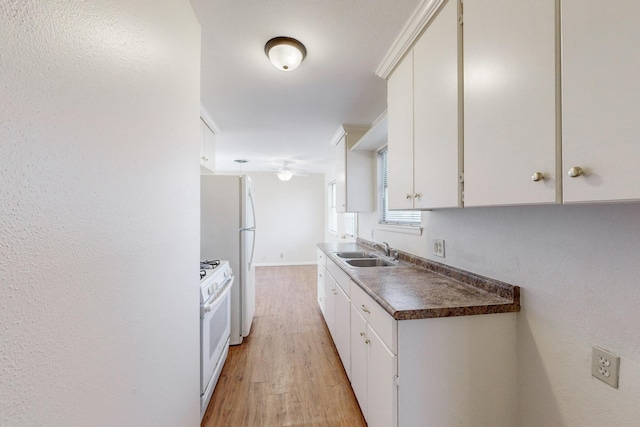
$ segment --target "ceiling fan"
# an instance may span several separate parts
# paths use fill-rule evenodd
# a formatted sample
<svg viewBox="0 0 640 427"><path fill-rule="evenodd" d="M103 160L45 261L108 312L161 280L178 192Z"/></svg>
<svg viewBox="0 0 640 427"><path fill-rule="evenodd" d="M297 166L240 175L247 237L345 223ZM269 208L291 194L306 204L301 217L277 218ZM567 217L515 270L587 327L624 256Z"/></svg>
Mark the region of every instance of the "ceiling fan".
<svg viewBox="0 0 640 427"><path fill-rule="evenodd" d="M283 161L281 167L273 170L277 170L276 174L278 178L282 181L289 181L294 175L299 176L307 176L306 171L301 169L296 171L292 170L289 166L290 161Z"/></svg>

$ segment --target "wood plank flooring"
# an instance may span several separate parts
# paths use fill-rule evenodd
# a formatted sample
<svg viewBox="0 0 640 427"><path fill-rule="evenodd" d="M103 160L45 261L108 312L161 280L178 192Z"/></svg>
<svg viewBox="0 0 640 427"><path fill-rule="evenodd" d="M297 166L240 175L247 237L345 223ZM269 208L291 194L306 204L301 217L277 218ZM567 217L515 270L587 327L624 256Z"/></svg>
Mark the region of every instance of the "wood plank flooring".
<svg viewBox="0 0 640 427"><path fill-rule="evenodd" d="M250 336L245 339L242 345L230 347L229 355L202 423L202 427L211 427L334 426L357 427L366 426L347 377L316 302L317 266L260 267L256 268L256 312Z"/></svg>

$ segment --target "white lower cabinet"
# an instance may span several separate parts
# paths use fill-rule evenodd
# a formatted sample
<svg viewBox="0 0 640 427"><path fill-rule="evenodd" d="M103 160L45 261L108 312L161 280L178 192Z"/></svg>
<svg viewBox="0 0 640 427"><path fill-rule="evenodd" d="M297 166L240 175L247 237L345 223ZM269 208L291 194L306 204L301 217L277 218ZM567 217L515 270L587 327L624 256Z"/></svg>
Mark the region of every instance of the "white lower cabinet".
<svg viewBox="0 0 640 427"><path fill-rule="evenodd" d="M325 280L325 311L324 313L325 321L332 337L335 342L335 304L337 291L336 289L337 285L335 281L331 275L327 273Z"/></svg>
<svg viewBox="0 0 640 427"><path fill-rule="evenodd" d="M351 310L352 371L351 381L354 392L369 427L390 427L397 426L397 388L396 384L397 366L397 357L384 343L375 331L360 314L359 309L352 305Z"/></svg>
<svg viewBox="0 0 640 427"><path fill-rule="evenodd" d="M335 329L333 339L338 352L348 377L351 378L351 341L349 324L350 326L350 310L351 304L348 296L340 286L337 286L337 292L335 300Z"/></svg>
<svg viewBox="0 0 640 427"><path fill-rule="evenodd" d="M326 311L326 304L325 285L327 273L325 266L326 266L326 255L322 252L318 250L317 282L317 301L323 315L326 316L325 309Z"/></svg>
<svg viewBox="0 0 640 427"><path fill-rule="evenodd" d="M326 295L324 317L352 386L354 393L369 427L459 426L466 427L511 427L517 424L515 417L516 367L515 351L516 339L516 313L508 313L407 320L397 321L331 260L327 260L324 291Z"/></svg>
<svg viewBox="0 0 640 427"><path fill-rule="evenodd" d="M319 302L326 323L348 377L350 378L351 352L350 323L350 295L351 281L347 275L332 261L328 259L327 264L328 269L324 271L324 285L323 289L324 299L322 303Z"/></svg>
<svg viewBox="0 0 640 427"><path fill-rule="evenodd" d="M351 385L365 419L368 419L367 414L367 365L367 345L365 342L367 327L366 321L359 314L355 308L351 307L351 379Z"/></svg>

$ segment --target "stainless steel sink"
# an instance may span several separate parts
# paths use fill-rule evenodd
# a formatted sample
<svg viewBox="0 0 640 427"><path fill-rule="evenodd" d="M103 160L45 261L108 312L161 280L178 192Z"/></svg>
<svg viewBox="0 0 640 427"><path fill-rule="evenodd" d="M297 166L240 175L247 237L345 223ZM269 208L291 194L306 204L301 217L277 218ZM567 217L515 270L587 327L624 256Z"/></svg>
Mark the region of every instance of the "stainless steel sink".
<svg viewBox="0 0 640 427"><path fill-rule="evenodd" d="M351 259L344 261L348 264L354 267L380 267L393 266L397 266L397 264L387 260L379 258L369 258L367 259Z"/></svg>
<svg viewBox="0 0 640 427"><path fill-rule="evenodd" d="M377 257L379 256L374 253L362 251L354 251L350 252L336 252L335 255L341 258L346 258L350 259L357 258L379 258Z"/></svg>

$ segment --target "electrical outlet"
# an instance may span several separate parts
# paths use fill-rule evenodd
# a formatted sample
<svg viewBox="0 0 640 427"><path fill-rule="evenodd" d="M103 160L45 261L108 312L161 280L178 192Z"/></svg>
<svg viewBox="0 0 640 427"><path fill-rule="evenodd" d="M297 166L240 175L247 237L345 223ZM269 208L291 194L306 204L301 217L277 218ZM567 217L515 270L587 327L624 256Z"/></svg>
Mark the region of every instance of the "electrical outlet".
<svg viewBox="0 0 640 427"><path fill-rule="evenodd" d="M615 388L618 388L619 375L620 357L598 347L594 346L592 350L592 376L599 379Z"/></svg>
<svg viewBox="0 0 640 427"><path fill-rule="evenodd" d="M444 258L445 256L445 241L442 239L435 239L434 242L434 255L437 256Z"/></svg>

